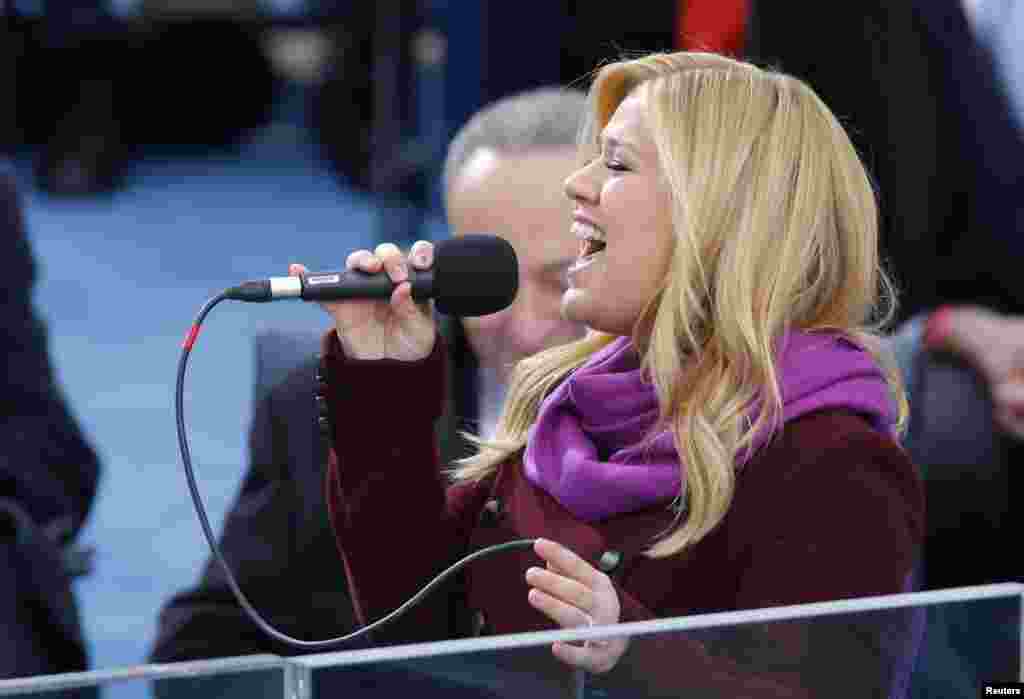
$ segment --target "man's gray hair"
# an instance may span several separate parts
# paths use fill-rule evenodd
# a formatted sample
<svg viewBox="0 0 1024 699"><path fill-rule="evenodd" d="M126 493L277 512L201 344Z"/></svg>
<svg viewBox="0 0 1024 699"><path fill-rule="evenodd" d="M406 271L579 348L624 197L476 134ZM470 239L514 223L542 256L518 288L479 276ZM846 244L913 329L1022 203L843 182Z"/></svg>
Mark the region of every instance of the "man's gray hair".
<svg viewBox="0 0 1024 699"><path fill-rule="evenodd" d="M544 87L520 93L497 100L474 114L452 139L447 152L443 175L444 194L446 201L451 186L469 159L482 147L502 152L514 152L543 147L576 147L586 108L586 94L580 90L560 87Z"/></svg>

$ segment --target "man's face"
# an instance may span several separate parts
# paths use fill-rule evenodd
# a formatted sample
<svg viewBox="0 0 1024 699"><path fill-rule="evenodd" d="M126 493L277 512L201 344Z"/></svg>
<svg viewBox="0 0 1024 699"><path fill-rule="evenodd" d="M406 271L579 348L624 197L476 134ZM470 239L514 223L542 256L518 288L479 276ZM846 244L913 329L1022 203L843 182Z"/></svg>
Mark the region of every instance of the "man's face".
<svg viewBox="0 0 1024 699"><path fill-rule="evenodd" d="M462 321L470 344L482 367L496 370L505 379L514 362L539 351L583 336L583 326L562 319L560 311L562 296L566 289L566 269L576 259L578 243L570 233L570 203L563 194L563 181L575 168L576 156L574 147L536 149L514 153L504 153L482 148L472 155L453 182L448 193L448 220L456 235L468 233L491 233L505 238L515 249L519 263L520 284L515 302L503 311L483 317L467 318Z"/></svg>

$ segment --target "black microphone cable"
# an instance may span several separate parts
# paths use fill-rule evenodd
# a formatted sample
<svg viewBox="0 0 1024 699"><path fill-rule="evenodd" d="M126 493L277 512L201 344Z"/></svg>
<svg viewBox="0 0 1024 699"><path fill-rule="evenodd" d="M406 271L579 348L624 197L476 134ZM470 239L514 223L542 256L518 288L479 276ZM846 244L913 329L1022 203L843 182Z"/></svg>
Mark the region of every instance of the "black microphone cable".
<svg viewBox="0 0 1024 699"><path fill-rule="evenodd" d="M240 589L217 543L200 496L192 466L184 419L184 383L188 360L203 321L212 309L222 301L228 299L233 290L227 290L207 301L198 314L183 344L183 350L178 363L175 400L178 441L187 482L202 529L214 557L220 566L233 593L243 609L262 631L276 640L295 647L306 649L327 649L340 647L359 639L402 615L428 595L450 576L470 563L494 553L532 547L536 539L516 540L478 550L464 557L439 574L412 597L392 612L372 623L346 635L324 640L308 641L295 638L281 632L271 626L252 605Z"/></svg>

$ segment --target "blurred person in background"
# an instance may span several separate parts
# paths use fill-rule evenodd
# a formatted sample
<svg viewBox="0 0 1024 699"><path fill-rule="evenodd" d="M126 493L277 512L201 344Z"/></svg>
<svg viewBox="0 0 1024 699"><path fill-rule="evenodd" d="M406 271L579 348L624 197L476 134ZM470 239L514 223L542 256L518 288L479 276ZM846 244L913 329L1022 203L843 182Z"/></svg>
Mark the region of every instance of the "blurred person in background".
<svg viewBox="0 0 1024 699"><path fill-rule="evenodd" d="M262 41L263 6L256 0L228 0L205 2L176 2L172 0L145 0L125 16L117 16L101 0L50 0L39 3L34 12L10 10L10 22L18 28L17 46L13 51L15 106L13 148L32 155L36 186L51 195L75 197L113 194L124 185L136 161L149 156L165 157L199 156L236 149L247 141L252 130L268 123L276 90L274 75Z"/></svg>
<svg viewBox="0 0 1024 699"><path fill-rule="evenodd" d="M919 315L896 328L894 342L906 345L905 350L917 356L909 358L904 372L912 396L915 388L914 363L921 361L921 354L932 353L955 356L970 366L984 382L986 391L991 399L993 422L1006 438L1015 441L1024 440L1024 317L996 312L989 308L971 305L950 305Z"/></svg>
<svg viewBox="0 0 1024 699"><path fill-rule="evenodd" d="M123 70L126 31L101 0L47 0L34 3L13 3L10 11L12 24L18 28L17 47L13 60L14 125L15 129L14 150L32 156L36 186L49 193L70 196L91 195L113 191L123 182L131 154L121 119L124 86L118 76Z"/></svg>
<svg viewBox="0 0 1024 699"><path fill-rule="evenodd" d="M1024 44L1020 41L1024 33L1024 3L1019 0L962 0L972 28L979 41L991 52L1010 102L1013 106L1018 128L1024 129Z"/></svg>
<svg viewBox="0 0 1024 699"><path fill-rule="evenodd" d="M31 297L37 273L17 192L11 172L0 162L0 243L5 253L0 255L6 265L2 296L3 321L0 325L5 356L0 393L0 571L0 679L87 670L87 654L71 579L90 571L90 551L79 549L75 542L93 503L100 471L96 454L83 435L63 397L48 355L46 329L34 310ZM95 689L70 691L60 696L95 697Z"/></svg>
<svg viewBox="0 0 1024 699"><path fill-rule="evenodd" d="M576 253L576 243L566 233L570 209L559 187L575 165L575 145L584 105L583 94L549 87L506 98L478 112L458 133L448 148L443 184L448 218L454 234L490 232L508 239L514 246L520 263L520 288L514 305L489 317L447 320L445 330L452 347L448 408L437 426L445 460L467 455L469 447L457 432L462 429L492 435L511 365L526 355L580 337L582 326L562 320L559 312L568 267ZM219 544L243 591L276 628L305 640L327 638L351 630L355 624L351 600L343 583L344 574L324 502L325 451L321 446L314 403L316 358L294 360L295 367L255 405L249 440L250 466L228 515ZM265 652L293 655L302 651L269 639L246 615L230 591L219 565L211 558L196 586L176 594L162 610L151 661L164 662Z"/></svg>

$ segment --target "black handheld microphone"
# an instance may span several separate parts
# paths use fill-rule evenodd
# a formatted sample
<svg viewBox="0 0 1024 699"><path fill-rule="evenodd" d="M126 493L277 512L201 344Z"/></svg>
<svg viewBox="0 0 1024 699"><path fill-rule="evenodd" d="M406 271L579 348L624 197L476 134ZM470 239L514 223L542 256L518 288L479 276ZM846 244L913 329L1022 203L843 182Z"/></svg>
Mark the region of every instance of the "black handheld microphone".
<svg viewBox="0 0 1024 699"><path fill-rule="evenodd" d="M518 262L513 248L507 241L497 236L481 234L468 234L438 242L434 248L434 263L430 270L416 270L409 267L409 280L412 285L412 297L418 301L434 298L437 311L454 316L482 316L500 311L512 303L518 290ZM255 302L264 302L287 299L318 301L353 299L389 299L395 286L384 271L370 275L358 269L311 273L303 275L247 281L226 291L228 299Z"/></svg>

